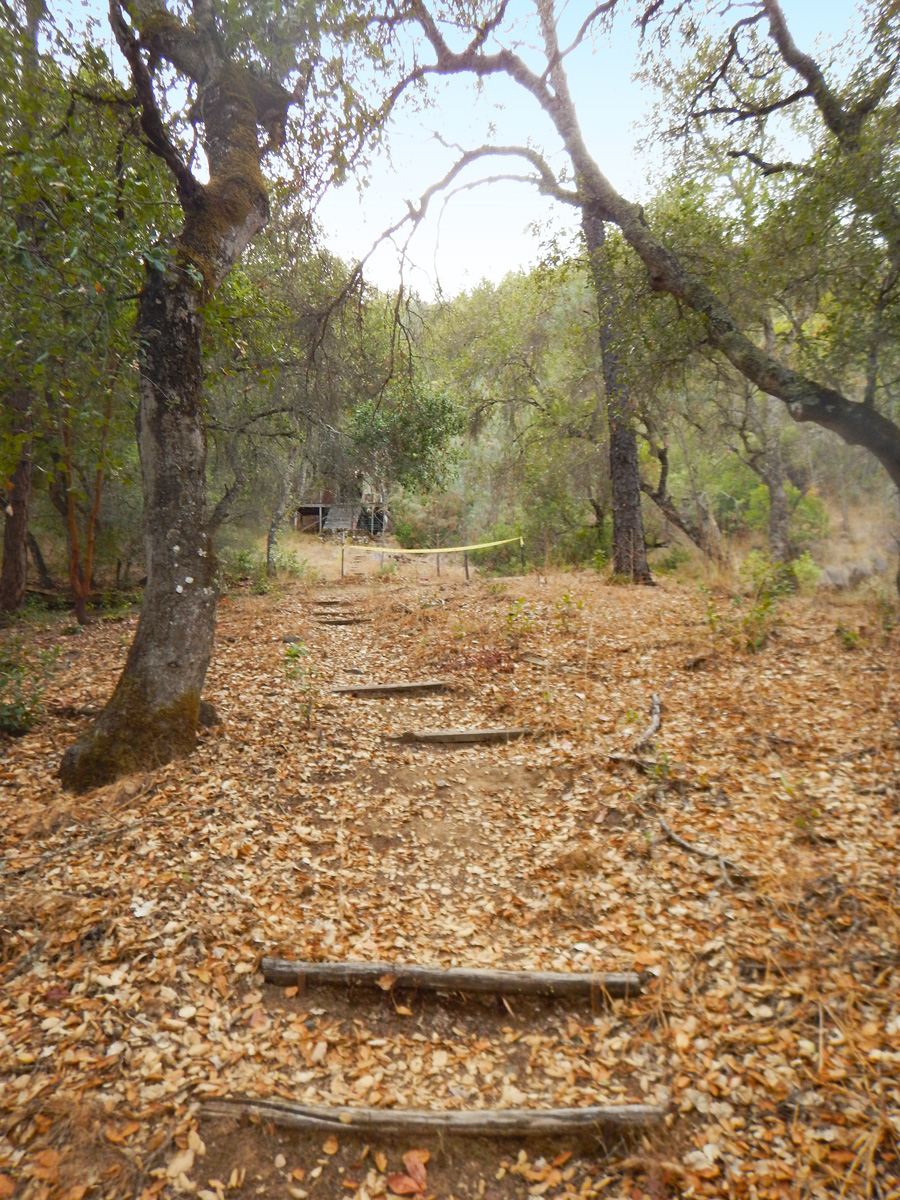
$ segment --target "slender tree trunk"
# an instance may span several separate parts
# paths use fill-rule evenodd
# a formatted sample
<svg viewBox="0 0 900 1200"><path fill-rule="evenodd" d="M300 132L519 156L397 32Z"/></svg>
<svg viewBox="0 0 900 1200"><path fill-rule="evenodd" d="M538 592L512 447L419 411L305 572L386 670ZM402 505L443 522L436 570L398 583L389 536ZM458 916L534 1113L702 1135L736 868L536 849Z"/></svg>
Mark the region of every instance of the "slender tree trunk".
<svg viewBox="0 0 900 1200"><path fill-rule="evenodd" d="M603 222L583 208L582 223L589 254L590 268L598 306L598 331L605 388L609 435L609 460L612 491L613 541L613 565L615 573L637 583L653 584L646 557L641 512L641 486L636 435L629 389L623 377L616 335L618 304L605 255L605 234Z"/></svg>
<svg viewBox="0 0 900 1200"><path fill-rule="evenodd" d="M16 390L7 400L13 412L12 434L23 438L19 459L11 477L10 486L3 497L4 513L3 561L0 570L0 614L10 614L18 610L24 601L27 577L27 556L28 514L33 466L32 460L31 423L28 393Z"/></svg>
<svg viewBox="0 0 900 1200"><path fill-rule="evenodd" d="M779 461L766 471L765 481L769 493L768 542L770 554L773 560L786 565L792 558L789 535L790 512L784 480Z"/></svg>
<svg viewBox="0 0 900 1200"><path fill-rule="evenodd" d="M287 467L280 479L279 491L272 514L267 535L266 558L266 572L269 577L274 577L277 572L275 561L278 534L294 492L294 472L300 448L300 442L294 442L289 452Z"/></svg>
<svg viewBox="0 0 900 1200"><path fill-rule="evenodd" d="M27 544L42 588L48 591L55 591L55 585L40 548L34 535L29 531L27 538Z"/></svg>

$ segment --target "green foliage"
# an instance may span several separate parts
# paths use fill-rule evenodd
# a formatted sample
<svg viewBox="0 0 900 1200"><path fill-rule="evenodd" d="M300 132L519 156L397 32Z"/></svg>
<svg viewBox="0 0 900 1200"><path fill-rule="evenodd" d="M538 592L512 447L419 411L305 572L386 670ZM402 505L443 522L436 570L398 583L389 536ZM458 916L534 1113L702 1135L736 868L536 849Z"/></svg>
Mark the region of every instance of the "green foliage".
<svg viewBox="0 0 900 1200"><path fill-rule="evenodd" d="M252 595L267 595L271 589L271 581L268 575L265 556L256 549L231 547L225 546L218 553L218 573L221 586L226 589L241 584L248 584Z"/></svg>
<svg viewBox="0 0 900 1200"><path fill-rule="evenodd" d="M773 561L769 556L758 551L752 551L740 566L740 574L743 586L743 594L735 599L735 606L741 611L733 639L738 647L752 654L758 653L767 643L780 623L777 611L778 600L795 589L790 566Z"/></svg>
<svg viewBox="0 0 900 1200"><path fill-rule="evenodd" d="M583 605L582 599L574 599L569 592L565 592L553 603L556 617L556 623L561 632L568 632L580 616Z"/></svg>
<svg viewBox="0 0 900 1200"><path fill-rule="evenodd" d="M609 563L612 551L601 546L596 549L591 560L591 565L594 570L601 573Z"/></svg>
<svg viewBox="0 0 900 1200"><path fill-rule="evenodd" d="M722 617L716 606L715 601L709 588L704 585L700 585L700 591L704 595L706 603L705 614L706 622L713 634L718 633L722 622Z"/></svg>
<svg viewBox="0 0 900 1200"><path fill-rule="evenodd" d="M278 574L285 574L311 586L319 581L319 571L305 558L300 559L295 551L288 551L278 546L274 555L274 563Z"/></svg>
<svg viewBox="0 0 900 1200"><path fill-rule="evenodd" d="M804 592L810 592L815 589L817 583L822 573L821 568L816 564L808 549L790 563L790 570L799 591Z"/></svg>
<svg viewBox="0 0 900 1200"><path fill-rule="evenodd" d="M373 400L365 400L356 405L350 419L350 437L361 456L368 460L373 477L411 488L427 491L440 485L455 454L452 440L463 432L464 420L461 406L448 390L423 382L408 379L391 383L383 394Z"/></svg>
<svg viewBox="0 0 900 1200"><path fill-rule="evenodd" d="M789 534L792 546L805 547L820 541L828 536L830 525L827 509L818 493L812 489L804 493L787 481L784 486L790 513ZM769 489L761 483L749 492L745 517L746 529L765 533L768 525L770 506Z"/></svg>
<svg viewBox="0 0 900 1200"><path fill-rule="evenodd" d="M835 632L841 642L842 648L846 651L854 651L859 649L861 645L861 638L859 632L851 630L844 626L842 622L838 622Z"/></svg>
<svg viewBox="0 0 900 1200"><path fill-rule="evenodd" d="M485 542L506 541L506 544L470 552L470 561L480 569L499 575L516 575L521 573L521 547L517 539L519 530L503 522L486 530L479 540Z"/></svg>
<svg viewBox="0 0 900 1200"><path fill-rule="evenodd" d="M670 574L676 572L679 567L691 559L691 553L687 548L678 544L673 544L667 554L661 559L653 564L653 570L663 574Z"/></svg>
<svg viewBox="0 0 900 1200"><path fill-rule="evenodd" d="M506 615L506 634L511 645L517 645L522 635L530 631L534 625L534 613L524 598L518 598L509 608Z"/></svg>
<svg viewBox="0 0 900 1200"><path fill-rule="evenodd" d="M0 644L0 732L12 736L22 735L30 729L41 714L43 694L60 652L59 648L34 654L26 652L20 636L8 636Z"/></svg>

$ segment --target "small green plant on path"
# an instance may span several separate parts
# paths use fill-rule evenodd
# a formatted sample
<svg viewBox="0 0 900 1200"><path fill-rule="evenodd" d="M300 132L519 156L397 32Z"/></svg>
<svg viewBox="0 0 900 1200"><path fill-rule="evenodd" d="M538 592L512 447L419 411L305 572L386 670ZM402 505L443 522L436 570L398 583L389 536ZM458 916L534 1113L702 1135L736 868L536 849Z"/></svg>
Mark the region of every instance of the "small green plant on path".
<svg viewBox="0 0 900 1200"><path fill-rule="evenodd" d="M307 730L311 727L313 715L318 701L319 691L318 674L308 661L309 649L303 643L296 643L287 647L285 654L285 672L288 679L297 683L301 699L300 710L305 720Z"/></svg>
<svg viewBox="0 0 900 1200"><path fill-rule="evenodd" d="M779 599L795 589L795 579L790 565L783 564L758 551L752 551L741 565L740 572L744 593L735 599L734 603L741 613L733 640L738 648L754 655L762 650L776 630L780 622L777 607Z"/></svg>
<svg viewBox="0 0 900 1200"><path fill-rule="evenodd" d="M511 645L517 645L521 635L531 630L534 624L534 617L524 598L520 598L513 602L506 615L506 625L507 637Z"/></svg>
<svg viewBox="0 0 900 1200"><path fill-rule="evenodd" d="M575 600L567 591L553 603L556 614L556 623L561 632L568 632L583 607L583 600Z"/></svg>
<svg viewBox="0 0 900 1200"><path fill-rule="evenodd" d="M859 632L851 630L846 627L839 621L835 631L841 642L842 646L845 651L853 651L858 650L861 646L861 637Z"/></svg>

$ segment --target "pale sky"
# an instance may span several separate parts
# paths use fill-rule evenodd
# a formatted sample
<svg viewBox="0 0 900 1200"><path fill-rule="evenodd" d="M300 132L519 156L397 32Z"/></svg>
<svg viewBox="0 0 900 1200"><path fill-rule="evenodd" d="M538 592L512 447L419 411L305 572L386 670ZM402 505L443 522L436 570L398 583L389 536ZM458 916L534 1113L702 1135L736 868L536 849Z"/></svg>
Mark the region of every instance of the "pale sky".
<svg viewBox="0 0 900 1200"><path fill-rule="evenodd" d="M492 140L501 144L534 144L559 165L558 138L532 97L506 79L488 79L478 97L470 81L460 78L432 81L437 103L422 115L401 114L389 132L391 163L381 154L369 170L370 184L362 194L352 182L326 196L317 213L330 249L348 262L365 256L380 234L404 215L407 200L416 202L427 187L444 176L456 157L432 136L436 130L444 140L470 149ZM475 286L484 278L497 283L509 272L535 264L541 258L541 242L557 232L575 232L575 217L562 206L541 196L526 185L503 182L456 194L445 206L436 198L410 247L405 281L427 299L433 297L439 284L446 297ZM594 46L586 44L568 61L570 83L588 146L613 185L631 200L646 200L651 163L637 157L635 128L653 101L631 78L637 59L636 36L625 19ZM781 0L795 38L801 48L812 49L821 35L838 43L854 21L852 0ZM367 279L386 290L397 288L397 250L385 243L366 267ZM457 183L479 179L493 172L518 169L511 166L474 165ZM487 132L491 121L496 129L492 139Z"/></svg>

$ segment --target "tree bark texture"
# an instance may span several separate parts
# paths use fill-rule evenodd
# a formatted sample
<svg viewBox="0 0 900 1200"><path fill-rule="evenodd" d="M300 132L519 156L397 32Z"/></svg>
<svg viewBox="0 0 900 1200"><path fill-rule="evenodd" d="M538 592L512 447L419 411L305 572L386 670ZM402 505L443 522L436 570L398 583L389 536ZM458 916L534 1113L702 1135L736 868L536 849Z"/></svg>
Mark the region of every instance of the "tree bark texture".
<svg viewBox="0 0 900 1200"><path fill-rule="evenodd" d="M313 984L380 987L385 990L404 989L501 995L536 995L564 997L593 1001L638 995L643 991L644 977L635 972L585 973L498 970L483 968L442 968L408 964L358 962L322 963L287 960L264 957L259 966L267 982L282 986L294 986L300 979L305 984Z"/></svg>
<svg viewBox="0 0 900 1200"><path fill-rule="evenodd" d="M441 1134L457 1136L530 1138L588 1133L616 1132L620 1134L659 1126L666 1116L663 1106L636 1103L561 1109L512 1109L464 1111L455 1110L433 1111L314 1105L279 1098L223 1097L206 1100L201 1111L204 1117L254 1116L279 1128L328 1131L340 1134L395 1135L401 1137Z"/></svg>
<svg viewBox="0 0 900 1200"><path fill-rule="evenodd" d="M8 488L3 496L4 516L3 559L0 568L0 614L10 614L18 610L24 601L27 579L28 515L33 465L32 461L31 424L28 393L16 391L7 400L13 413L12 434L23 438L22 448Z"/></svg>
<svg viewBox="0 0 900 1200"><path fill-rule="evenodd" d="M206 19L191 26L140 1L129 8L130 24L114 4L110 17L120 46L130 66L147 142L173 174L185 219L174 246L160 248L169 254L164 270L148 263L139 305L140 376L137 432L143 483L147 581L138 628L121 677L108 704L92 726L66 751L59 771L65 786L78 792L103 785L128 772L152 768L191 751L196 743L201 693L212 651L217 599L215 565L206 506L206 446L202 357L203 307L268 218L268 202L262 175L258 125L271 126L279 105L283 116L291 99L225 58L214 28ZM166 59L197 86L195 110L201 123L210 176L205 186L195 179L169 139L144 56L149 51Z"/></svg>
<svg viewBox="0 0 900 1200"><path fill-rule="evenodd" d="M641 485L638 461L637 438L634 427L630 393L621 368L620 349L616 341L618 300L605 254L605 233L602 221L583 208L582 225L588 249L592 282L595 289L598 311L598 333L604 381L609 432L609 459L612 496L613 536L613 565L615 573L637 583L652 584L652 578L646 558L641 511Z"/></svg>
<svg viewBox="0 0 900 1200"><path fill-rule="evenodd" d="M55 591L55 584L46 563L38 543L33 534L29 532L27 536L27 545L37 572L41 587L47 591Z"/></svg>
<svg viewBox="0 0 900 1200"><path fill-rule="evenodd" d="M92 727L65 753L60 770L64 785L78 791L108 783L122 774L163 763L194 748L202 687L211 654L217 596L214 578L215 562L206 526L206 435L202 393L201 341L203 324L197 287L184 271L149 269L139 305L138 328L141 350L140 404L137 427L144 493L144 537L147 579L140 621L122 675L109 703Z"/></svg>

